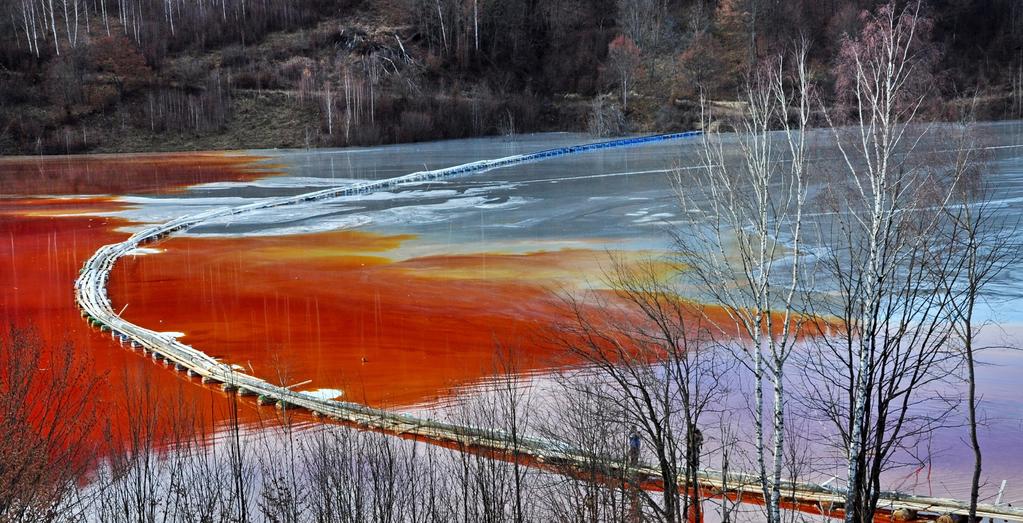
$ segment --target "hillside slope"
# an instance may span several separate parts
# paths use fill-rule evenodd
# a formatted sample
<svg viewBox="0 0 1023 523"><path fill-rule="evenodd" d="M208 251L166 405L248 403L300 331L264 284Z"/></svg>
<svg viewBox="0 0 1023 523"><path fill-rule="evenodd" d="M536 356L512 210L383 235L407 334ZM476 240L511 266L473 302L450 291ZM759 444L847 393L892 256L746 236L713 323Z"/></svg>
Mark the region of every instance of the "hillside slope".
<svg viewBox="0 0 1023 523"><path fill-rule="evenodd" d="M826 86L834 82L832 65L845 37L858 33L861 11L876 8L879 2L864 0L550 0L204 0L69 0L58 5L44 0L10 0L0 12L0 154L364 145L542 130L590 130L599 134L686 129L696 125L700 92L712 99L732 100L745 71L763 58L786 48L799 36L811 42L813 69ZM925 6L931 47L941 56L931 110L934 118L942 116L941 102L980 90L983 94L980 118L1019 117L1023 106L1023 6L1011 0L935 0Z"/></svg>

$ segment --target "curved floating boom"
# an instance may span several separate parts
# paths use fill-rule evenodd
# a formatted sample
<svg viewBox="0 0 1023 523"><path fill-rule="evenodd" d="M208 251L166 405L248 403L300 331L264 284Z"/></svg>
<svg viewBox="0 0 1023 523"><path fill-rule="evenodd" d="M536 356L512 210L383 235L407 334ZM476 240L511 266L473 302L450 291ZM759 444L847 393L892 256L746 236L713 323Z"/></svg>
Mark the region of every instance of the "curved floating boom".
<svg viewBox="0 0 1023 523"><path fill-rule="evenodd" d="M526 456L541 464L569 470L583 470L592 464L591 456L562 442L538 438L515 436L499 431L441 422L369 407L360 404L323 399L293 391L241 372L172 337L129 322L114 311L106 290L107 281L116 261L138 247L159 241L176 232L182 231L216 218L295 204L363 194L407 184L452 178L509 166L608 148L618 148L700 136L699 130L623 139L573 146L468 163L442 169L421 171L393 178L360 183L342 188L330 188L287 197L274 198L234 207L220 208L184 216L141 230L122 242L102 246L85 262L75 283L75 298L88 324L109 332L118 341L201 379L203 383L219 383L223 390L256 397L259 404L274 404L280 407L301 408L332 419L393 434L485 450ZM845 493L818 484L785 484L782 491L793 494L785 503L799 510L832 514L840 513ZM762 491L757 477L702 471L699 488L708 496L739 496L744 500L762 503ZM960 501L886 493L878 504L882 511L906 508L936 514L967 514L968 506ZM980 505L978 515L1023 523L1023 511L995 505ZM611 461L606 473L626 471L640 478L657 478L659 472L655 468ZM685 479L679 478L680 485L686 488Z"/></svg>

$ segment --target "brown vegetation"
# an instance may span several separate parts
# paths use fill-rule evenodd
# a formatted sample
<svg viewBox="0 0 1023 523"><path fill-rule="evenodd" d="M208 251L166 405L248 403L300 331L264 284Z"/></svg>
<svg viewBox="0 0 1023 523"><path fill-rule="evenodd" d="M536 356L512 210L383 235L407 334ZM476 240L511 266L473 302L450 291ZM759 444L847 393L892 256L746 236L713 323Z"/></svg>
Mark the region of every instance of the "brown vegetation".
<svg viewBox="0 0 1023 523"><path fill-rule="evenodd" d="M46 347L31 329L10 326L0 336L0 518L4 521L37 521L66 516L76 517L80 509L69 503L78 481L82 479L94 454L93 442L98 419L90 396L100 381L86 369L88 363L75 355L69 342L53 347Z"/></svg>
<svg viewBox="0 0 1023 523"><path fill-rule="evenodd" d="M858 32L876 1L792 2L745 0L495 2L487 0L398 0L359 2L215 0L197 4L175 0L13 0L5 5L0 30L0 151L31 153L374 144L540 130L582 130L592 126L589 101L616 90L622 97L623 125L597 129L599 133L683 129L699 123L695 103L701 93L713 99L736 99L743 75L762 57L788 46L799 36L811 42L810 64L824 85L846 77L829 71L845 36ZM1021 115L1023 63L1018 52L1023 32L1023 9L1010 0L954 2L935 0L928 11L934 27L928 40L942 50L937 81L944 99L975 88L987 93L979 118Z"/></svg>

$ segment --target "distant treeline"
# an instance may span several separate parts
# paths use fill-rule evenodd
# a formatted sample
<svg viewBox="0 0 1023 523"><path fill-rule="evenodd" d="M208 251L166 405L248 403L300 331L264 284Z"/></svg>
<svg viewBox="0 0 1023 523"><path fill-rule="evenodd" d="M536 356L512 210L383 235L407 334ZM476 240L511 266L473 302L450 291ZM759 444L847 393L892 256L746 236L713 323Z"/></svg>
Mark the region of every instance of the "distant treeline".
<svg viewBox="0 0 1023 523"><path fill-rule="evenodd" d="M834 62L843 38L860 30L863 14L881 3L873 0L381 0L9 0L0 12L0 151L34 153L203 147L215 142L239 147L372 144L538 130L590 130L605 135L631 130L675 130L694 125L699 94L718 100L734 100L746 72L762 57L790 48L797 39L810 41L810 66L826 86L834 83ZM937 52L935 98L950 99L980 91L983 119L1020 116L1023 103L1023 5L1013 0L929 0L923 5ZM304 143L289 142L279 130L299 128Z"/></svg>

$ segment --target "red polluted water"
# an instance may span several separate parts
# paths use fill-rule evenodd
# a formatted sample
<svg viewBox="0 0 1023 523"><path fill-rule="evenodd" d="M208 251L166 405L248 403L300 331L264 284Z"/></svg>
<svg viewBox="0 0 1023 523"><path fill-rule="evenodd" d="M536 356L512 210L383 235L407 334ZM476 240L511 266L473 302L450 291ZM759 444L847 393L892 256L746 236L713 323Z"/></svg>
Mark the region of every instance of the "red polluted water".
<svg viewBox="0 0 1023 523"><path fill-rule="evenodd" d="M48 351L68 342L74 349L76 362L85 369L86 375L99 381L99 387L91 391L93 405L104 423L96 429L95 438L106 440L105 429L115 440L127 424L125 410L120 407L131 382L145 383L183 401L209 405L212 390L186 384L180 376L114 343L108 335L91 329L80 316L74 300L73 283L83 262L100 246L123 240L129 234L118 229L131 224L119 218L98 216L126 209L126 205L117 201L116 195L131 192L177 191L193 183L250 179L268 175L265 167L253 156L206 154L169 154L116 157L30 158L0 159L0 315L5 333L10 326L35 329ZM73 193L97 195L85 197L43 196ZM217 422L208 407L206 424Z"/></svg>
<svg viewBox="0 0 1023 523"><path fill-rule="evenodd" d="M254 375L284 385L302 383L298 390L337 389L344 399L385 407L429 403L499 371L497 346L513 347L519 372L546 368L563 360L537 334L562 317L562 307L551 279L571 267L596 266L598 251L574 250L517 254L480 253L454 256L396 258L398 248L415 237L343 231L309 235L245 238L174 238L157 246L165 252L122 260L111 277L110 292L115 308L125 307L124 318L151 329L183 332L181 340Z"/></svg>
<svg viewBox="0 0 1023 523"><path fill-rule="evenodd" d="M155 330L184 333L182 341L270 381L286 384L302 383L298 390L337 389L341 398L381 406L403 406L433 402L495 373L498 367L496 347L504 343L516 351L516 369L526 372L564 363L536 335L560 317L556 281L597 274L603 251L582 249L518 254L486 253L400 257L395 250L417 239L408 235L382 235L351 231L265 238L176 238L154 246L163 252L119 260L111 279L110 293L115 306L130 321ZM123 347L86 325L74 302L73 283L83 262L100 246L125 239L130 222L109 215L129 207L116 197L128 193L175 192L193 184L267 176L267 166L251 155L163 154L139 156L6 159L0 162L0 178L5 198L0 201L0 305L3 318L13 325L34 327L50 348L68 342L101 386L92 392L95 407L115 437L128 425L125 398L140 385L181 402L206 403L223 395ZM226 410L207 409L203 424L222 422ZM240 415L246 420L260 419L259 409L247 402Z"/></svg>
<svg viewBox="0 0 1023 523"><path fill-rule="evenodd" d="M513 366L516 373L531 373L583 362L558 344L559 327L574 321L564 300L566 291L576 294L590 283L600 283L602 266L608 262L605 250L581 248L528 252L475 252L456 254L411 255L420 239L408 234L380 234L357 231L339 231L323 233L257 237L176 237L155 246L160 252L123 258L112 273L109 286L112 302L126 320L151 329L180 334L180 340L248 373L281 385L378 407L399 408L440 402ZM597 310L610 304L615 314L630 314L612 289L601 287L586 294L600 298L580 304L593 322L606 321L610 310ZM721 309L707 306L703 312L713 321L729 321ZM630 264L647 253L629 253Z"/></svg>
<svg viewBox="0 0 1023 523"><path fill-rule="evenodd" d="M536 333L557 318L559 303L551 282L586 266L596 271L599 252L586 249L518 254L485 253L397 258L394 251L415 237L338 231L316 235L267 238L172 239L156 246L165 253L121 259L112 273L110 295L127 320L155 330L186 333L182 341L271 381L289 384L308 381L298 389L339 389L345 399L383 406L401 406L435 401L494 373L498 366L495 349L497 343L515 344L518 368L526 372L557 364L557 358L540 346ZM126 193L174 192L196 183L257 178L269 174L260 158L237 155L172 154L129 157L29 158L0 160L0 180L6 197L0 200L0 313L12 325L34 327L50 349L69 342L79 360L102 385L92 391L94 405L114 437L128 426L125 397L140 385L181 402L211 405L211 396L223 397L219 391L203 386L112 341L108 335L89 328L74 303L73 283L83 262L100 246L125 239L132 223L110 215L129 207L116 197ZM222 422L227 410L206 408L205 425ZM247 402L240 415L250 421L267 415Z"/></svg>
<svg viewBox="0 0 1023 523"><path fill-rule="evenodd" d="M103 155L83 155L0 158L0 196L77 195L116 195L179 191L189 186L211 182L245 180L266 176L269 165L255 166L254 162L265 158L251 155L210 152L196 153L187 152Z"/></svg>

